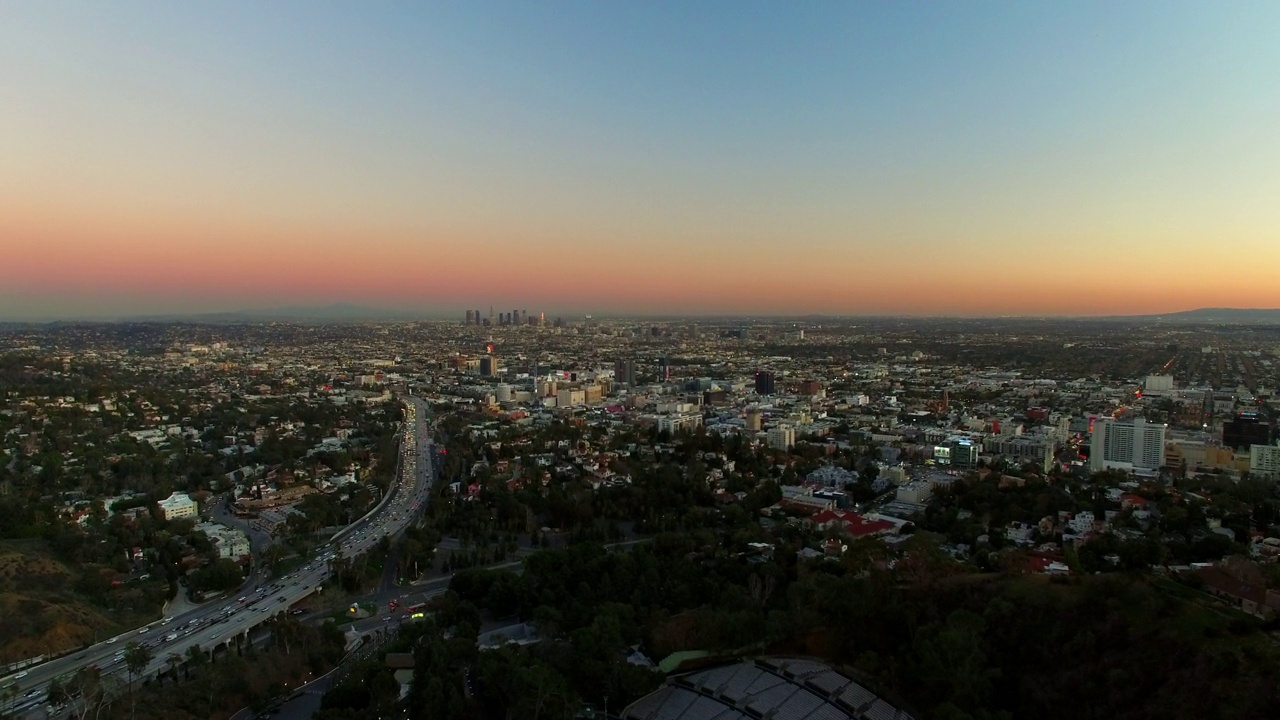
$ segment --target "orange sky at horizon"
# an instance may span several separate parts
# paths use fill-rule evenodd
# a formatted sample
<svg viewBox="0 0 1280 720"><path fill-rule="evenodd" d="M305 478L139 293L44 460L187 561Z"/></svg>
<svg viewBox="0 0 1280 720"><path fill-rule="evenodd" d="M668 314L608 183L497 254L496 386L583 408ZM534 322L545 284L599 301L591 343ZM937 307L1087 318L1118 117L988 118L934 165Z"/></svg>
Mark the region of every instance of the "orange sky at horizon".
<svg viewBox="0 0 1280 720"><path fill-rule="evenodd" d="M1173 312L1209 306L1280 308L1280 82L1279 5L1117 4L1002 6L883 4L777 5L729 13L667 3L583 4L551 10L529 3L370 6L124 3L16 4L0 12L0 81L10 102L0 116L0 320L192 313L343 302L449 316L490 305L556 314L739 314L1102 315Z"/></svg>
<svg viewBox="0 0 1280 720"><path fill-rule="evenodd" d="M121 298L118 309L107 300L93 303L101 312L131 314L163 312L175 305L230 310L269 306L347 302L443 314L491 304L551 312L732 314L1103 315L1171 312L1202 307L1280 307L1271 272L1265 262L1242 265L1223 259L1209 265L1167 258L1145 264L1091 266L1086 253L1062 253L1065 267L1028 265L1016 257L1007 263L961 247L950 253L870 252L859 248L803 253L768 246L710 253L699 247L648 252L640 241L608 244L569 238L559 241L479 238L388 228L360 233L344 227L307 227L286 223L254 226L228 219L187 224L163 214L130 217L122 213L58 213L46 207L19 218L9 210L0 215L0 231L10 247L0 277L7 290L49 303L56 316L59 295L66 299Z"/></svg>

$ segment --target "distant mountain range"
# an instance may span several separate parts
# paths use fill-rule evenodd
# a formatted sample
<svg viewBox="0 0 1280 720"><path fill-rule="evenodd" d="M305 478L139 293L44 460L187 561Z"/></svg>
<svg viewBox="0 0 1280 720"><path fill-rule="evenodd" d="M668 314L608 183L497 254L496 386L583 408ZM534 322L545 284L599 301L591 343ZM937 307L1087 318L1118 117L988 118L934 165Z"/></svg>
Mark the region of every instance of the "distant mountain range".
<svg viewBox="0 0 1280 720"><path fill-rule="evenodd" d="M336 303L322 306L294 306L205 313L180 313L143 315L122 317L70 318L52 322L152 322L232 324L282 322L307 323L348 323L425 320L452 317L427 311L418 312L372 307L346 303ZM1086 320L1110 322L1156 322L1174 324L1228 324L1237 325L1280 324L1280 309L1220 308L1201 308L1171 313L1093 317L1071 316L1052 317L1038 316L1039 320ZM835 322L863 319L892 319L890 315L865 316L801 315L789 319L798 322ZM717 315L716 318L698 317L702 320L744 320L757 319L777 322L789 318L752 315L737 316ZM682 318L665 315L647 315L609 316L620 319L649 320L666 319L675 321ZM1025 320L1029 318L1016 316L989 319ZM22 321L0 321L6 324L29 324ZM944 320L944 316L915 319Z"/></svg>
<svg viewBox="0 0 1280 720"><path fill-rule="evenodd" d="M197 322L220 323L286 322L328 323L418 320L428 317L424 314L344 303L336 303L322 306L299 306L252 309L224 312L172 315L155 315L124 318L121 321L144 322Z"/></svg>
<svg viewBox="0 0 1280 720"><path fill-rule="evenodd" d="M1192 310L1171 313L1130 316L1118 316L1106 319L1154 321L1173 323L1200 324L1212 323L1229 324L1280 324L1280 309L1220 308L1201 308Z"/></svg>

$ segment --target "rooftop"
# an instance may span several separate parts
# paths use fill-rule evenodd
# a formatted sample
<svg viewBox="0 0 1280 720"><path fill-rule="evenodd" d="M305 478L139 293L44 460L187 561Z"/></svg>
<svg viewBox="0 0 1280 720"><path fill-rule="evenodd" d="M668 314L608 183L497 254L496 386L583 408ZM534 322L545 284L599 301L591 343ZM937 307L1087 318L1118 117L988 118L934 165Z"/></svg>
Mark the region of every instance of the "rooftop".
<svg viewBox="0 0 1280 720"><path fill-rule="evenodd" d="M891 705L851 679L837 672L824 663L812 660L768 657L694 672L670 679L665 686L628 706L620 716L625 720L743 720L765 718L783 720L912 720L909 714Z"/></svg>

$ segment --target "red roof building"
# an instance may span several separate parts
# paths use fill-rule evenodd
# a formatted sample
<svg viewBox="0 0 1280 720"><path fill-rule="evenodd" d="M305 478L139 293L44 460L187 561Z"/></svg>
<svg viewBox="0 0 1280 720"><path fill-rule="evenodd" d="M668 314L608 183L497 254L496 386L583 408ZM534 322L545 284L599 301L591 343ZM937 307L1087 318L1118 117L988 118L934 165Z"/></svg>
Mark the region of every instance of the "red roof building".
<svg viewBox="0 0 1280 720"><path fill-rule="evenodd" d="M884 520L871 520L855 512L844 510L822 510L811 516L810 520L820 529L824 530L834 528L856 538L893 533L897 527L894 523Z"/></svg>

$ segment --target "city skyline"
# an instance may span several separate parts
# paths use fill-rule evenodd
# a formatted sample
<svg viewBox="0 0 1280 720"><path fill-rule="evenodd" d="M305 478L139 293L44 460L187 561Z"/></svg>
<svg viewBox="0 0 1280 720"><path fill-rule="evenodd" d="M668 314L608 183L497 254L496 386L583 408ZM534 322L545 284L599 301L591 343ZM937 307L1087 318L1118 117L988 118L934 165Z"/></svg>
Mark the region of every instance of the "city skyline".
<svg viewBox="0 0 1280 720"><path fill-rule="evenodd" d="M1180 312L1202 307L1280 308L1273 275L1280 264L1279 161L1280 53L1267 32L1280 18L1280 6L1147 3L1053 6L893 4L788 7L760 4L537 7L517 4L404 8L66 3L10 6L0 12L0 79L14 103L0 118L9 149L0 170L0 320L209 313L342 302L457 318L476 303L568 314L1089 316Z"/></svg>

